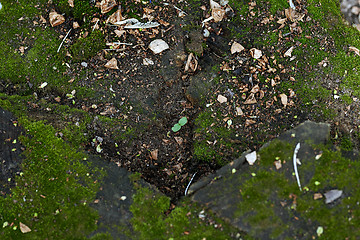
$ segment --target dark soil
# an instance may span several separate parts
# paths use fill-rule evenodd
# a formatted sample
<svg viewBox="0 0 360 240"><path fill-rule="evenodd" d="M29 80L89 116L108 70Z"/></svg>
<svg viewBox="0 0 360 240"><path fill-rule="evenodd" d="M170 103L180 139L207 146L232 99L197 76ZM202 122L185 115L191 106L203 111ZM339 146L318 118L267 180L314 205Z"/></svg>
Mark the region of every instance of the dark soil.
<svg viewBox="0 0 360 240"><path fill-rule="evenodd" d="M107 43L118 42L129 43L133 45L121 45L118 50L102 50L90 59L74 61L74 56L63 58L69 65L65 74L70 81L76 81L79 86L86 87L90 92L89 97L77 98L75 104L63 94L59 101L57 91L38 96L52 103L69 105L89 112L93 118L92 124L88 124L89 142L84 148L90 153L99 154L105 159L134 172L139 172L143 178L175 201L184 195L185 190L192 176L196 173L195 181L221 167L218 161L204 161L194 155L194 143L205 139L204 135L194 132L200 125L194 120L203 112L211 109L213 118L224 127L233 129L236 133L223 141L220 154L225 157L222 165L249 149L256 150L266 142L307 119L313 119L311 110L307 110L291 88L280 88L279 81L291 82L290 76L297 74L297 70L280 63L273 63L271 56L282 54L290 47L286 43L299 33L295 31L272 46L256 42L269 27L259 20L272 16L265 6L257 16L241 16L240 12L228 11L226 20L216 23L212 22L207 25L211 35L207 38L202 37L201 21L209 17L208 11L200 10L200 6L210 9L208 1L195 1L197 6L184 3L176 3L177 7L186 10L187 16L180 18L172 3L165 5L155 2L145 7L153 9L153 21L163 21L159 28L136 30L128 30L119 38L113 31L123 28L104 24L109 15L96 13L91 17L100 19L98 26L104 34ZM85 31L81 28L72 30L63 46L70 56L69 48L81 37L90 34L95 24L93 23ZM153 39L162 39L169 44L170 49L156 55L147 47ZM74 21L82 22L68 16L66 22L54 28L60 35L65 36L72 27ZM195 71L184 72L187 56L193 51L199 64ZM230 55L230 48L233 40L240 42L246 49L240 53ZM175 133L170 129L183 115L189 119L188 123ZM259 61L252 59L250 51L252 47L260 49L266 57ZM117 121L120 125L105 124L97 119L97 115L106 116ZM103 66L112 58L117 58L118 69L108 69ZM268 78L274 78L267 66L277 68L278 73L274 84ZM243 104L253 89L256 103ZM279 96L282 92L288 96L288 104L284 107ZM227 104L220 104L216 99L219 94L228 98ZM44 17L48 15L56 6L49 4L44 11ZM122 13L125 18L131 16L128 6L121 6L126 10ZM237 105L242 107L243 115L238 116L235 110ZM144 58L152 59L154 65L144 65ZM139 17L143 14L143 6L136 5ZM210 142L215 146L217 140L216 133L211 133L214 141ZM277 18L285 17L283 12L277 12ZM100 143L102 149L101 154L95 149ZM270 25L270 30L277 31L278 26ZM195 83L200 79L204 79L204 85ZM38 113L47 111L40 108L34 110ZM235 119L232 124L227 123L229 119ZM232 143L231 147L225 147L226 143ZM43 27L50 27L48 21Z"/></svg>

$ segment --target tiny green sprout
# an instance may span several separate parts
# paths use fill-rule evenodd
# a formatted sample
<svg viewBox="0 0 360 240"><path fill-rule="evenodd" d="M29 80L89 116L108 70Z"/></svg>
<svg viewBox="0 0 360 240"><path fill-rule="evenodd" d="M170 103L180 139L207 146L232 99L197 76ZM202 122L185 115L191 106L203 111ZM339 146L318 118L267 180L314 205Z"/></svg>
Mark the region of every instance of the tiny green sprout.
<svg viewBox="0 0 360 240"><path fill-rule="evenodd" d="M37 218L38 217L38 213L34 213L34 217Z"/></svg>
<svg viewBox="0 0 360 240"><path fill-rule="evenodd" d="M251 173L251 174L254 178L256 175L256 173Z"/></svg>
<svg viewBox="0 0 360 240"><path fill-rule="evenodd" d="M115 143L115 147L118 147L118 145L119 144Z"/></svg>
<svg viewBox="0 0 360 240"><path fill-rule="evenodd" d="M173 128L172 126L172 131L175 132L179 131L181 128L181 127L185 125L188 121L186 117L182 117L178 122L179 123L174 124Z"/></svg>
<svg viewBox="0 0 360 240"><path fill-rule="evenodd" d="M17 142L15 138L12 143L15 144L17 144L15 143Z"/></svg>
<svg viewBox="0 0 360 240"><path fill-rule="evenodd" d="M13 229L14 231L17 230L17 226L14 226Z"/></svg>
<svg viewBox="0 0 360 240"><path fill-rule="evenodd" d="M320 183L319 181L315 181L315 183L313 183L317 186L321 184Z"/></svg>

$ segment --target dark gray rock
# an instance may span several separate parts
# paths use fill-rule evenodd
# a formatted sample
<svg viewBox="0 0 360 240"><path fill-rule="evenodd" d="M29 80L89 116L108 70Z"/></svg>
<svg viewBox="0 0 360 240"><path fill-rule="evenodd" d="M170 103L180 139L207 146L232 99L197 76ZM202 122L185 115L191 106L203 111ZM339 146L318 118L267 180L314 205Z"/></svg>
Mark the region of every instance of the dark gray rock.
<svg viewBox="0 0 360 240"><path fill-rule="evenodd" d="M4 110L0 108L0 171L0 195L4 195L10 192L10 188L15 185L14 176L20 172L20 165L22 161L21 153L22 151L20 142L18 139L22 132L22 130L20 126L16 124L16 119L13 114L8 111Z"/></svg>
<svg viewBox="0 0 360 240"><path fill-rule="evenodd" d="M284 184L290 183L291 186L295 186L292 191L296 194L302 194L298 190L292 162L293 153L296 143L300 142L301 146L297 156L303 165L298 167L301 183L305 185L309 183L315 172L315 158L317 154L311 144L325 143L329 139L330 125L308 121L283 134L276 140L264 145L260 151L262 155L252 167L245 163L245 153L237 160L221 169L214 174L193 184L190 188L191 197L192 201L199 203L240 230L246 232L257 239L310 239L316 235L316 224L296 211L296 199L296 195L283 195ZM265 165L266 154L271 154L270 150L277 146L287 146L288 150L277 149L281 155L282 151L286 152L288 158L282 160L282 168L276 171L273 165ZM255 187L248 185L253 182Z"/></svg>

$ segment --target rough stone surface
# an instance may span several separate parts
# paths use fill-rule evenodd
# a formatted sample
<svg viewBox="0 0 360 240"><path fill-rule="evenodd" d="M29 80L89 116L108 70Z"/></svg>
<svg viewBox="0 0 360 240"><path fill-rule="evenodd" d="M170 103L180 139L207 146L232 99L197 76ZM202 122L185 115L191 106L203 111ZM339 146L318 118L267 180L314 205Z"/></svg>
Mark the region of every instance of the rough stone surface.
<svg viewBox="0 0 360 240"><path fill-rule="evenodd" d="M248 233L252 236L258 239L311 239L316 230L314 225L307 219L301 216L291 210L291 201L284 201L280 196L282 186L272 185L270 189L262 190L271 196L267 200L271 204L274 214L273 219L261 220L260 223L251 223L248 221L249 217L261 216L261 212L253 211L249 211L244 214L241 209L241 204L244 199L240 191L243 187L243 183L252 178L252 174L256 174L259 169L267 169L272 172L271 168L265 168L261 164L250 166L244 162L246 152L239 159L219 170L214 174L192 185L190 189L192 194L191 199L207 207L213 212L239 229ZM307 170L304 172L300 166L299 171L301 183L306 184L310 181L315 171L314 164L316 153L310 144L314 144L325 143L329 138L330 127L328 124L316 123L308 121L281 135L278 139L287 143L293 143L294 147L298 141L302 144L297 156L301 162L307 166ZM279 171L284 174L286 181L296 183L296 179L293 175L293 168L292 161L287 161ZM271 237L275 230L284 224L288 227L276 237ZM267 148L270 144L263 145L263 148ZM297 220L295 221L293 216L295 213ZM263 222L267 222L266 226ZM236 168L236 171L231 170Z"/></svg>
<svg viewBox="0 0 360 240"><path fill-rule="evenodd" d="M9 192L10 187L14 186L14 178L15 174L19 173L20 169L20 164L22 159L21 154L22 151L20 142L18 138L22 131L18 124L15 127L16 118L9 112L0 108L0 171L0 192L2 196ZM12 181L8 181L9 178Z"/></svg>

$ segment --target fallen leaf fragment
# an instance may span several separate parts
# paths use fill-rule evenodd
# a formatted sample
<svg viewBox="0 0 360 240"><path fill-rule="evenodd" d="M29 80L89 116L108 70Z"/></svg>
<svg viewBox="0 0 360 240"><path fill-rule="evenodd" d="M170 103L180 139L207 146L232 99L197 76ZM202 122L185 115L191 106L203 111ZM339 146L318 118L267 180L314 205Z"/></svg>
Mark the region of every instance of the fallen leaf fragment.
<svg viewBox="0 0 360 240"><path fill-rule="evenodd" d="M246 128L248 126L256 123L256 121L250 119L246 119L245 124Z"/></svg>
<svg viewBox="0 0 360 240"><path fill-rule="evenodd" d="M115 24L117 22L124 20L124 16L123 18L121 11L121 9L119 6L119 9L110 16L106 21L106 23L111 22L109 23Z"/></svg>
<svg viewBox="0 0 360 240"><path fill-rule="evenodd" d="M245 48L240 44L236 42L234 42L231 47L231 54L232 54L243 51Z"/></svg>
<svg viewBox="0 0 360 240"><path fill-rule="evenodd" d="M222 95L218 95L217 100L218 102L223 103L227 102L227 98L226 97Z"/></svg>
<svg viewBox="0 0 360 240"><path fill-rule="evenodd" d="M68 2L69 6L73 8L74 6L74 0L68 0Z"/></svg>
<svg viewBox="0 0 360 240"><path fill-rule="evenodd" d="M73 22L73 28L76 29L80 27L79 23L77 22Z"/></svg>
<svg viewBox="0 0 360 240"><path fill-rule="evenodd" d="M285 107L287 105L288 101L287 95L284 94L280 94L279 96L281 100L281 102Z"/></svg>
<svg viewBox="0 0 360 240"><path fill-rule="evenodd" d="M184 71L187 72L190 70L191 72L195 72L197 68L198 64L198 62L193 53L190 53L187 60Z"/></svg>
<svg viewBox="0 0 360 240"><path fill-rule="evenodd" d="M242 116L244 114L241 108L242 107L236 107L236 115L238 116Z"/></svg>
<svg viewBox="0 0 360 240"><path fill-rule="evenodd" d="M150 50L151 50L156 54L160 53L165 50L170 48L169 47L169 46L164 40L160 39L155 39L157 40L153 40L149 45Z"/></svg>
<svg viewBox="0 0 360 240"><path fill-rule="evenodd" d="M290 47L284 54L284 57L291 57L292 52L294 48L294 46Z"/></svg>
<svg viewBox="0 0 360 240"><path fill-rule="evenodd" d="M277 170L281 168L282 166L281 160L276 160L278 161L274 161L275 168L277 169Z"/></svg>
<svg viewBox="0 0 360 240"><path fill-rule="evenodd" d="M314 201L315 200L319 199L323 197L321 193L315 193L313 197Z"/></svg>
<svg viewBox="0 0 360 240"><path fill-rule="evenodd" d="M107 68L112 69L119 69L117 65L117 61L116 58L113 58L107 62L104 66Z"/></svg>
<svg viewBox="0 0 360 240"><path fill-rule="evenodd" d="M210 8L213 9L217 8L221 8L221 5L213 0L210 0Z"/></svg>
<svg viewBox="0 0 360 240"><path fill-rule="evenodd" d="M53 11L51 12L50 12L49 16L49 20L52 27L54 27L59 25L63 23L64 21L65 23L65 17L60 14L56 13L58 12Z"/></svg>
<svg viewBox="0 0 360 240"><path fill-rule="evenodd" d="M27 226L24 224L20 222L19 225L20 225L20 229L22 233L26 233L31 232L31 229Z"/></svg>
<svg viewBox="0 0 360 240"><path fill-rule="evenodd" d="M159 150L157 149L154 150L150 152L151 154L151 159L156 160L158 159L158 154Z"/></svg>
<svg viewBox="0 0 360 240"><path fill-rule="evenodd" d="M262 54L262 51L255 48L251 48L253 49L250 49L250 53L253 58L257 59L261 58Z"/></svg>
<svg viewBox="0 0 360 240"><path fill-rule="evenodd" d="M183 142L183 138L179 137L174 137L175 141L180 145L182 145Z"/></svg>
<svg viewBox="0 0 360 240"><path fill-rule="evenodd" d="M256 151L254 151L250 153L245 156L246 159L249 164L249 165L253 165L255 162L257 157L256 155Z"/></svg>
<svg viewBox="0 0 360 240"><path fill-rule="evenodd" d="M257 103L257 101L255 97L255 94L254 93L250 93L249 97L248 97L244 103L245 104L253 104Z"/></svg>
<svg viewBox="0 0 360 240"><path fill-rule="evenodd" d="M349 47L349 51L353 51L356 55L360 56L360 52L358 48L351 46Z"/></svg>
<svg viewBox="0 0 360 240"><path fill-rule="evenodd" d="M215 22L219 22L223 20L221 19L223 19L225 15L225 11L224 9L216 8L212 10L212 16Z"/></svg>
<svg viewBox="0 0 360 240"><path fill-rule="evenodd" d="M102 15L103 14L108 12L112 10L111 9L117 5L116 1L114 0L102 0L100 3L100 7Z"/></svg>

